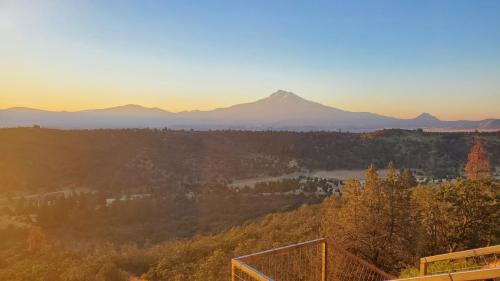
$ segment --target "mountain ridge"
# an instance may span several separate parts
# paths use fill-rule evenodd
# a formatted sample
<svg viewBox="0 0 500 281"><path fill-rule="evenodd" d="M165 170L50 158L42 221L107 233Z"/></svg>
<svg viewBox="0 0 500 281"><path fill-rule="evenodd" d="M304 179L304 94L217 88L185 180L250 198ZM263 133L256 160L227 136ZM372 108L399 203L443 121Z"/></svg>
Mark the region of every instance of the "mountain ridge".
<svg viewBox="0 0 500 281"><path fill-rule="evenodd" d="M49 111L24 107L16 107L0 110L0 127L8 127L31 126L35 124L45 127L68 129L119 128L169 127L176 129L195 129L199 130L222 129L261 130L286 130L299 131L332 130L367 131L388 128L396 128L407 129L426 128L451 130L500 129L500 119L492 118L476 121L465 120L443 121L435 116L425 112L413 118L406 119L387 116L369 112L359 112L349 111L325 105L314 101L308 100L290 91L279 90L266 97L252 102L236 104L226 107L203 111L199 110L176 112L171 112L155 107L147 107L135 104L131 104L99 109L90 109L70 112L66 111Z"/></svg>

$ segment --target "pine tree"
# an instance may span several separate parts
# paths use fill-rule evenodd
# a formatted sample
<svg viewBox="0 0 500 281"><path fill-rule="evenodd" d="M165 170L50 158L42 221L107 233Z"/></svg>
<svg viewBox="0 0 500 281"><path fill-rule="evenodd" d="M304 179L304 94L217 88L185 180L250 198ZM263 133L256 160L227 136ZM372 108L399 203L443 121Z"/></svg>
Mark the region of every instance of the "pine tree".
<svg viewBox="0 0 500 281"><path fill-rule="evenodd" d="M356 254L367 259L372 263L385 269L394 268L402 268L412 261L412 253L408 253L407 249L411 247L414 242L413 226L414 222L411 212L412 208L411 204L410 189L407 185L407 173L398 174L394 164L390 163L388 167L388 174L386 179L380 179L373 164L368 169L364 188L357 180L350 180L342 188L342 197L333 204L328 201L325 224L328 226L322 229L327 230L326 235L332 238Z"/></svg>
<svg viewBox="0 0 500 281"><path fill-rule="evenodd" d="M417 184L416 178L415 177L410 169L406 169L402 170L399 176L399 179L403 187L407 189L410 188L415 187Z"/></svg>
<svg viewBox="0 0 500 281"><path fill-rule="evenodd" d="M398 200L401 194L399 188L398 184L399 184L398 178L396 170L392 161L388 165L388 171L387 178L384 185L385 191L387 198L386 198L388 205L389 211L388 209L389 215L388 236L388 240L392 240L394 234L398 215L397 212L401 211L397 208L400 208Z"/></svg>
<svg viewBox="0 0 500 281"><path fill-rule="evenodd" d="M468 178L474 180L487 178L491 176L491 170L489 161L487 156L487 152L479 138L476 138L474 144L469 153L468 157L468 161L465 167L465 171Z"/></svg>
<svg viewBox="0 0 500 281"><path fill-rule="evenodd" d="M342 188L342 194L340 200L332 196L325 203L325 207L324 214L325 218L322 227L322 232L324 236L332 238L346 247L346 248L355 247L359 241L360 225L366 212L365 207L361 201L362 188L360 182L351 178Z"/></svg>
<svg viewBox="0 0 500 281"><path fill-rule="evenodd" d="M367 172L365 185L361 200L364 207L364 214L360 215L363 219L361 225L360 238L365 245L362 251L367 258L377 266L381 266L383 262L382 257L386 243L387 231L386 227L389 223L390 218L389 214L389 210L386 199L387 195L383 187L383 183L379 177L374 165L370 165Z"/></svg>
<svg viewBox="0 0 500 281"><path fill-rule="evenodd" d="M46 238L45 234L40 227L32 226L29 232L29 234L27 240L27 246L29 251L33 252L37 252L42 249L46 243Z"/></svg>
<svg viewBox="0 0 500 281"><path fill-rule="evenodd" d="M446 235L446 239L448 251L456 251L462 249L475 248L490 244L494 244L498 236L498 223L500 212L498 205L498 191L500 187L497 181L487 180L461 180L454 184L446 184L441 187L440 194L442 200L446 202L446 218L446 222L450 230Z"/></svg>

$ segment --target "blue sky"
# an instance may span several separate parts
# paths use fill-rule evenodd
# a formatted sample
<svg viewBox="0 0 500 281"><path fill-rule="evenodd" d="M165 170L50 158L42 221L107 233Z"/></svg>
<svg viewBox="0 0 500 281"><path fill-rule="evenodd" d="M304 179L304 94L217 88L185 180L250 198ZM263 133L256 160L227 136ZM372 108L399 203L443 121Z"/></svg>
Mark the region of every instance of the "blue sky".
<svg viewBox="0 0 500 281"><path fill-rule="evenodd" d="M0 61L6 62L0 68L0 107L25 106L56 110L73 110L133 103L164 108L173 111L214 108L262 98L278 89L290 90L306 98L329 105L353 111L367 111L402 117L411 117L427 111L444 119L500 117L500 1L283 1L98 1L0 0Z"/></svg>

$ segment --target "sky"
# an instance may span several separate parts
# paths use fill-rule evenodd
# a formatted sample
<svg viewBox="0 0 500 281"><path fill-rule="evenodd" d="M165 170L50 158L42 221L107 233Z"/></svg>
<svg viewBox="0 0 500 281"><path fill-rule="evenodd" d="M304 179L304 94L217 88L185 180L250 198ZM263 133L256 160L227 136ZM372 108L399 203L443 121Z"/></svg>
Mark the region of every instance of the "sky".
<svg viewBox="0 0 500 281"><path fill-rule="evenodd" d="M19 106L53 110L76 110L134 104L174 111L193 110L207 110L260 99L279 89L291 91L307 99L350 111L366 111L397 117L412 118L426 111L445 120L466 119L500 118L500 0L428 0L305 1L283 0L173 1L9 0L0 0L0 109Z"/></svg>

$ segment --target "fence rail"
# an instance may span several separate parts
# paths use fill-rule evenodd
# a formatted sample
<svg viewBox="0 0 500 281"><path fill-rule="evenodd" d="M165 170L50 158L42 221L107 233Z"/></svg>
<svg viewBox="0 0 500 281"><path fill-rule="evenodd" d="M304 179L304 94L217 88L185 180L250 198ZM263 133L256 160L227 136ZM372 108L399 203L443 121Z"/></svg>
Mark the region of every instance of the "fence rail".
<svg viewBox="0 0 500 281"><path fill-rule="evenodd" d="M232 263L232 281L247 280L252 281L250 280L265 281L273 281L272 279L259 272L259 271L247 264L239 260L233 258Z"/></svg>
<svg viewBox="0 0 500 281"><path fill-rule="evenodd" d="M325 239L317 239L301 243L278 248L236 258L232 260L232 281L349 281L354 280L361 281L379 281L395 279L395 276L390 275L343 249L336 244Z"/></svg>
<svg viewBox="0 0 500 281"><path fill-rule="evenodd" d="M483 268L500 267L500 262L497 255L500 255L500 245L491 246L469 250L455 252L425 257L420 259L420 275L428 275L428 268L430 263L445 261L457 261L461 260L461 262L454 262L454 267L451 271L459 271L479 269Z"/></svg>
<svg viewBox="0 0 500 281"><path fill-rule="evenodd" d="M265 281L286 280L309 281L325 281L326 275L326 239L317 239L314 240L273 249L252 254L233 259L232 264L232 281L249 280Z"/></svg>
<svg viewBox="0 0 500 281"><path fill-rule="evenodd" d="M382 281L386 280L401 281L453 281L500 280L500 265L496 255L500 253L500 245L421 258L421 276L412 278L400 279L381 270L371 264L347 251L332 241L324 239L317 239L309 241L264 251L239 257L232 260L231 267L232 281ZM461 259L467 267L460 267L446 273L427 275L427 267L429 263L444 261L454 261L453 265Z"/></svg>
<svg viewBox="0 0 500 281"><path fill-rule="evenodd" d="M439 274L420 276L416 277L393 280L391 281L463 281L486 280L498 280L500 277L500 267L495 267L497 268L477 269L479 270L462 271L443 274Z"/></svg>

